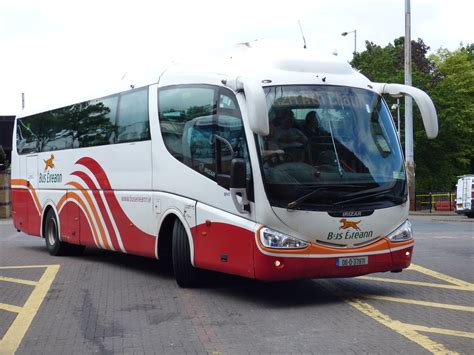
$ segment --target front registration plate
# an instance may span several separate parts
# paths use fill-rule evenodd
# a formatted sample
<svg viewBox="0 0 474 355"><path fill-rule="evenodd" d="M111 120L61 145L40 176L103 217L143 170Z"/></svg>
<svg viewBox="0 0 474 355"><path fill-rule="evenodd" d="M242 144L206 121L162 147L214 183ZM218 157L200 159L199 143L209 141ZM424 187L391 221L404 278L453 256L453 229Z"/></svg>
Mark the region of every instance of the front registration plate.
<svg viewBox="0 0 474 355"><path fill-rule="evenodd" d="M355 266L368 265L368 259L367 255L362 257L353 257L341 258L337 258L336 263L337 267L346 267Z"/></svg>

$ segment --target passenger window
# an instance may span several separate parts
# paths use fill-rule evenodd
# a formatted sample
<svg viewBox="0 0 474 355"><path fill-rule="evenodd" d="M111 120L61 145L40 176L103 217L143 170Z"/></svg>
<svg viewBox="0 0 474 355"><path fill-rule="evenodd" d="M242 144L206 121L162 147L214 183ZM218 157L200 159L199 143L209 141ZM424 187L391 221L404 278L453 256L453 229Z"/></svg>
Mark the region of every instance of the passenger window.
<svg viewBox="0 0 474 355"><path fill-rule="evenodd" d="M117 134L116 143L145 140L150 139L150 135L148 117L148 89L138 89L124 94L120 96L118 116L117 127Z"/></svg>
<svg viewBox="0 0 474 355"><path fill-rule="evenodd" d="M222 109L230 109L235 110L236 108L236 104L234 100L230 97L226 95L221 94L219 97L219 108Z"/></svg>
<svg viewBox="0 0 474 355"><path fill-rule="evenodd" d="M76 133L77 139L75 140L74 147L89 147L110 144L114 144L115 132L115 121L117 109L118 96L116 95L110 97L94 100L77 105L77 110Z"/></svg>
<svg viewBox="0 0 474 355"><path fill-rule="evenodd" d="M27 154L37 152L39 152L38 141L39 120L36 120L32 117L26 117L18 120L17 123L17 150L19 154Z"/></svg>
<svg viewBox="0 0 474 355"><path fill-rule="evenodd" d="M40 114L34 119L41 124L39 139L41 145L40 150L44 152L72 148L74 135L73 132L73 125L76 114L73 106L71 106Z"/></svg>
<svg viewBox="0 0 474 355"><path fill-rule="evenodd" d="M198 172L215 181L218 175L230 175L231 160L236 157L242 157L249 163L247 148L241 116L234 95L228 90L211 86L187 86L166 88L159 91L159 105L160 125L164 143L171 154L177 159ZM248 164L248 174L250 177L250 164Z"/></svg>
<svg viewBox="0 0 474 355"><path fill-rule="evenodd" d="M159 95L160 125L162 134L166 147L175 158L186 163L190 167L201 172L208 171L207 175L213 175L212 171L207 169L212 166L213 152L210 137L212 133L212 116L215 109L214 101L215 91L213 87L173 87L166 89L160 90ZM209 164L205 166L206 160Z"/></svg>

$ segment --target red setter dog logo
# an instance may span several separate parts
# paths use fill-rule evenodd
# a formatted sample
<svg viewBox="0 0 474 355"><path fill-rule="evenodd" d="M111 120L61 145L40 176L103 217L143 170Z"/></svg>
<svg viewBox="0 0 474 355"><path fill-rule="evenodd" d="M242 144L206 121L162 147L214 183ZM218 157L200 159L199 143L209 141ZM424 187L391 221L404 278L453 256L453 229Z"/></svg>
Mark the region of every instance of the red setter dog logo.
<svg viewBox="0 0 474 355"><path fill-rule="evenodd" d="M362 221L350 221L344 218L340 220L341 226L339 227L340 231L341 229L345 229L352 228L358 231L362 231L361 230L358 226L358 224Z"/></svg>
<svg viewBox="0 0 474 355"><path fill-rule="evenodd" d="M53 154L51 154L50 158L46 160L43 160L45 164L44 172L45 170L46 172L48 168L54 169L55 168L54 161L55 158Z"/></svg>

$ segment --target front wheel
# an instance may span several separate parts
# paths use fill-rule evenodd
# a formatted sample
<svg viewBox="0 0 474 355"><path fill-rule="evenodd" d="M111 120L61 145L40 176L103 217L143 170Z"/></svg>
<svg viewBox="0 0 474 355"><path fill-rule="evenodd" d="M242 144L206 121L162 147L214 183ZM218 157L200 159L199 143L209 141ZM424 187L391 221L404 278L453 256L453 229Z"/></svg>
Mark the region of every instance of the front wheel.
<svg viewBox="0 0 474 355"><path fill-rule="evenodd" d="M197 284L198 270L194 268L191 262L191 257L190 248L186 231L184 227L180 221L176 221L173 228L172 251L173 266L176 282L181 287L192 287Z"/></svg>

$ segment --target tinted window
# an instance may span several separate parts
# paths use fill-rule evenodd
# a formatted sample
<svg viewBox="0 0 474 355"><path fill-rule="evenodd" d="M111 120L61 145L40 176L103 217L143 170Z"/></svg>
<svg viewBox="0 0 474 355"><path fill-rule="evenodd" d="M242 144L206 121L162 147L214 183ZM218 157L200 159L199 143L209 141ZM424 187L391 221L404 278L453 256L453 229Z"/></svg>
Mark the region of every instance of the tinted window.
<svg viewBox="0 0 474 355"><path fill-rule="evenodd" d="M38 131L39 127L37 124L40 120L36 120L32 117L27 117L17 120L17 150L19 154L24 154L33 153L39 151L38 146L39 141L38 138Z"/></svg>
<svg viewBox="0 0 474 355"><path fill-rule="evenodd" d="M75 129L77 137L77 141L79 147L85 147L102 145L114 143L115 131L115 121L117 109L118 95L91 101L77 105L77 113Z"/></svg>
<svg viewBox="0 0 474 355"><path fill-rule="evenodd" d="M209 178L216 179L217 174L223 174L230 175L231 160L236 157L243 157L248 161L248 152L240 112L233 93L227 90L211 86L167 87L159 91L160 126L165 145L173 156L195 170ZM250 165L248 171L250 177Z"/></svg>
<svg viewBox="0 0 474 355"><path fill-rule="evenodd" d="M74 106L68 107L40 114L36 119L39 123L39 133L40 147L41 151L49 151L72 148L74 136L73 127L74 121L76 114Z"/></svg>
<svg viewBox="0 0 474 355"><path fill-rule="evenodd" d="M138 141L150 138L148 119L148 91L146 87L136 90L99 99L91 100L54 110L18 119L17 124L17 149L19 154L24 154L82 147L87 147L111 144L118 142ZM117 115L119 100L120 102L120 111Z"/></svg>
<svg viewBox="0 0 474 355"><path fill-rule="evenodd" d="M185 147L183 144L183 134L185 127L187 132L192 124L194 118L201 117L201 122L205 116L212 121L212 116L214 104L214 88L210 87L186 87L182 88L171 88L160 91L159 95L160 123L161 129L165 144L168 149L173 156L182 161L185 154L188 162L190 158L190 144L197 149L199 137L197 133L190 137L186 137ZM202 132L204 141L205 132ZM195 154L202 155L200 151Z"/></svg>
<svg viewBox="0 0 474 355"><path fill-rule="evenodd" d="M140 89L128 93L122 94L120 98L119 107L117 127L117 136L116 143L124 142L145 140L150 138L148 118L148 89Z"/></svg>

